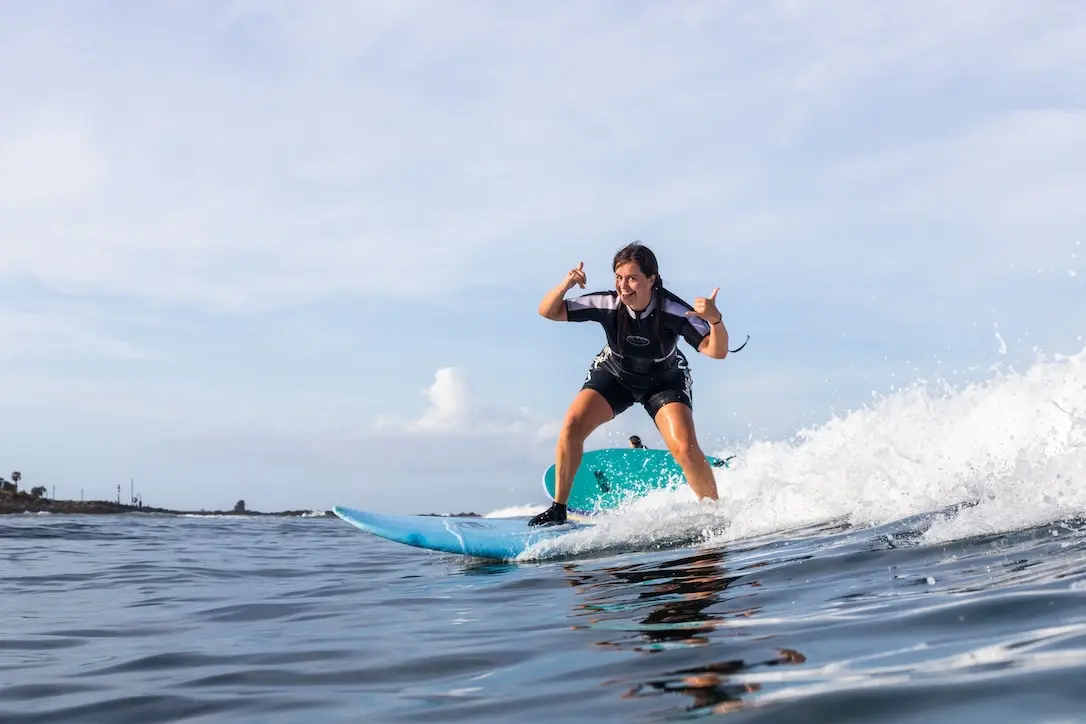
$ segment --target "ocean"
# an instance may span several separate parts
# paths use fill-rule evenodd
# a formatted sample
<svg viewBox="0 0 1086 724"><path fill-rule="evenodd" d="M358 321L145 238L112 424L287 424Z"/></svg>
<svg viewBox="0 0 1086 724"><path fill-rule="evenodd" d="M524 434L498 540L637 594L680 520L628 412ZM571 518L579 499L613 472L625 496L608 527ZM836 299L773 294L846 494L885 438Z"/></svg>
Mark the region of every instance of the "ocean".
<svg viewBox="0 0 1086 724"><path fill-rule="evenodd" d="M491 562L419 550L369 536L332 517L193 517L161 515L10 515L0 519L0 722L59 722L650 722L712 717L731 722L1086 722L1086 358L1079 356L1046 359L1021 373L999 369L983 384L953 389L914 384L782 441L747 441L730 469L718 471L720 505L698 505L685 490L655 494L583 532L533 548L517 561ZM522 509L492 511L492 515L526 514L542 508L532 500Z"/></svg>

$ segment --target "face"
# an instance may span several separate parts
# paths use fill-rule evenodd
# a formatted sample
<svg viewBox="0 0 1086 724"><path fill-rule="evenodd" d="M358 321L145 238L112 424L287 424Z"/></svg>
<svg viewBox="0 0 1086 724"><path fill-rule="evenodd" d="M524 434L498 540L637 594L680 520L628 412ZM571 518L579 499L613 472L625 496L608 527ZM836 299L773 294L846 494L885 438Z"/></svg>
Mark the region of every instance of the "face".
<svg viewBox="0 0 1086 724"><path fill-rule="evenodd" d="M641 271L636 261L630 261L619 265L615 271L615 279L616 289L622 302L635 311L639 311L645 308L651 300L652 292L652 285L655 280L655 276L646 277Z"/></svg>

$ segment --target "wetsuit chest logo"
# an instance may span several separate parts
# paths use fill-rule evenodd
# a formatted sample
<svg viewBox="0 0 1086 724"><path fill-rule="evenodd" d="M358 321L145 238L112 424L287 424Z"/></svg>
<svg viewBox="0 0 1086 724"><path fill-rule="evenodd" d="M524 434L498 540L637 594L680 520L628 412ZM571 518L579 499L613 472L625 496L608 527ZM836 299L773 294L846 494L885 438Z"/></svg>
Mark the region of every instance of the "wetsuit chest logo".
<svg viewBox="0 0 1086 724"><path fill-rule="evenodd" d="M625 338L628 343L634 346L639 347L646 347L650 344L650 340L644 337L636 335L629 335Z"/></svg>

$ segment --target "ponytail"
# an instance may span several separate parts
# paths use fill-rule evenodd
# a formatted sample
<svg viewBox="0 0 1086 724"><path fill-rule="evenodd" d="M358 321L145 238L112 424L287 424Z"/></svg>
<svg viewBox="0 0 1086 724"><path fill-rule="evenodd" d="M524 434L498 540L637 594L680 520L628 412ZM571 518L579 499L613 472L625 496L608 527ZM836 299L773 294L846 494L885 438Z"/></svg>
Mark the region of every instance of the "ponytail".
<svg viewBox="0 0 1086 724"><path fill-rule="evenodd" d="M619 298L617 307L616 340L618 348L615 352L621 357L625 340L628 312L625 304Z"/></svg>
<svg viewBox="0 0 1086 724"><path fill-rule="evenodd" d="M659 356L664 357L663 326L664 289L662 277L657 273L653 287L656 297L656 318L654 322L655 330L655 334L659 347Z"/></svg>

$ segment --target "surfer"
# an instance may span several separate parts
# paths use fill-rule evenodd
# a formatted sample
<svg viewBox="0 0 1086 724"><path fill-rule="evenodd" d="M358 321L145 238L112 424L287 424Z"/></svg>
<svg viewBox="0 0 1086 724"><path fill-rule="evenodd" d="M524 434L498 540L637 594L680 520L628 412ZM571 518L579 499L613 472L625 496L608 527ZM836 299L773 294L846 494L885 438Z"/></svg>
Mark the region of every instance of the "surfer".
<svg viewBox="0 0 1086 724"><path fill-rule="evenodd" d="M632 435L629 439L629 443L631 448L636 449L646 449L638 435Z"/></svg>
<svg viewBox="0 0 1086 724"><path fill-rule="evenodd" d="M539 306L539 313L550 320L577 322L594 321L603 325L607 343L591 364L584 383L568 409L558 439L556 451L554 504L528 522L533 526L563 523L567 517L566 507L575 473L582 459L584 440L598 427L639 402L654 421L673 457L683 470L685 477L698 499L717 499L717 489L711 468L697 441L692 414L692 381L687 360L677 346L680 337L700 353L714 359L727 357L729 336L715 302L719 286L707 297L696 297L692 306L664 288L655 254L646 246L636 241L620 249L613 258L615 289L588 293L566 300L565 295L574 285L585 289L586 279L583 262L568 272L564 280L545 295Z"/></svg>

